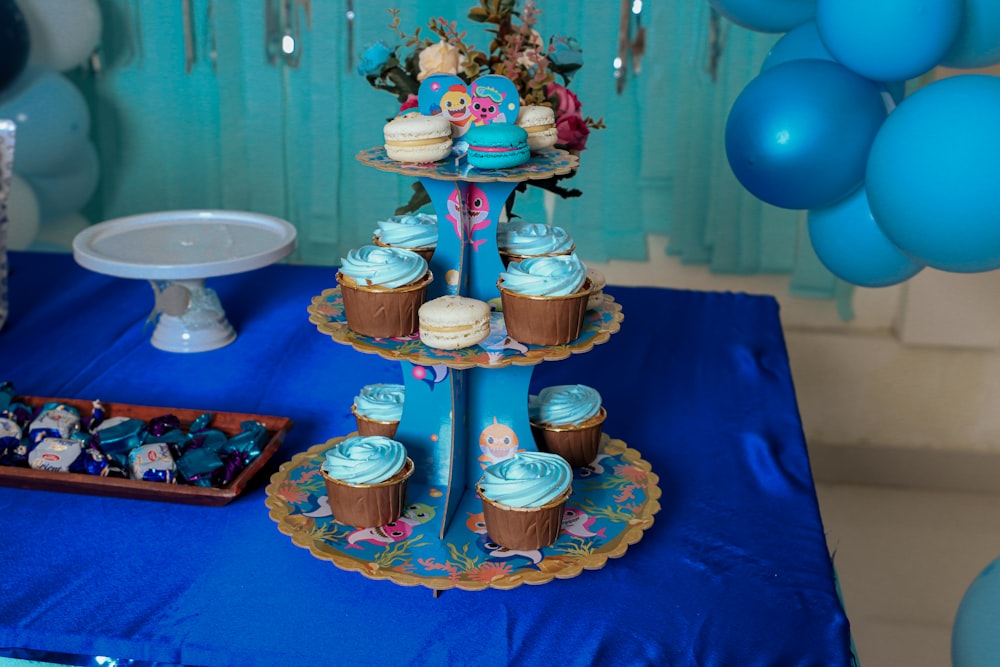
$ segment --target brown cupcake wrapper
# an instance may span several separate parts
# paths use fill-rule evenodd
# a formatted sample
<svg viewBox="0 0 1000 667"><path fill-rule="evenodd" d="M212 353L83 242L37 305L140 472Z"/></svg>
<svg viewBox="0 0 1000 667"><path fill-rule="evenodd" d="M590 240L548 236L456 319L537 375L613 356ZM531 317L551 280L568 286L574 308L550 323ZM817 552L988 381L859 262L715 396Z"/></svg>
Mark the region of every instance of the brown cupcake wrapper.
<svg viewBox="0 0 1000 667"><path fill-rule="evenodd" d="M352 404L351 409L352 414L354 415L359 435L364 436L382 436L394 438L399 424L398 420L393 421L375 420L359 414L356 410L356 407Z"/></svg>
<svg viewBox="0 0 1000 667"><path fill-rule="evenodd" d="M337 277L343 299L345 316L349 328L361 335L380 338L405 337L417 331L419 323L418 311L425 299L427 288L433 277L429 270L419 281L394 289L390 289L379 286L360 285L338 271Z"/></svg>
<svg viewBox="0 0 1000 667"><path fill-rule="evenodd" d="M534 550L548 546L555 542L559 535L565 506L572 492L571 486L557 498L543 506L535 508L516 508L491 500L483 494L481 489L477 484L476 491L482 502L487 532L492 541L508 549L515 550Z"/></svg>
<svg viewBox="0 0 1000 667"><path fill-rule="evenodd" d="M556 454L564 458L571 467L578 468L589 465L596 457L599 450L602 433L602 426L608 414L602 405L597 415L578 425L561 425L555 426L531 422L530 426L536 444L541 451Z"/></svg>
<svg viewBox="0 0 1000 667"><path fill-rule="evenodd" d="M358 528L368 528L382 526L397 520L401 516L405 503L407 483L414 470L413 460L407 458L403 468L391 478L380 483L367 485L350 484L333 478L320 468L326 486L329 505L335 519L341 523Z"/></svg>
<svg viewBox="0 0 1000 667"><path fill-rule="evenodd" d="M590 292L589 280L574 294L563 296L547 297L518 294L503 287L502 279L496 282L501 294L502 309L508 334L515 340L524 344L543 345L564 345L579 337L587 308Z"/></svg>

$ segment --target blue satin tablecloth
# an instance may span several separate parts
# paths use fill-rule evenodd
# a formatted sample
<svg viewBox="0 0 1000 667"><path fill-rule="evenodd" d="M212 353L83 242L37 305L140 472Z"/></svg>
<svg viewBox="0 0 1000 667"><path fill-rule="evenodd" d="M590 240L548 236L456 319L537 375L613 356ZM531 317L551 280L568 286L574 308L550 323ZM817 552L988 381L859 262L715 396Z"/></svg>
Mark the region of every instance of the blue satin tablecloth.
<svg viewBox="0 0 1000 667"><path fill-rule="evenodd" d="M531 387L580 382L599 389L609 414L603 430L638 450L660 478L662 508L640 541L601 569L539 586L476 592L403 587L344 571L293 545L268 517L264 489L271 474L295 453L355 429L348 406L362 384L400 380L400 365L335 343L309 323L306 309L312 297L335 284L333 268L280 265L211 281L240 336L233 344L212 352L184 355L155 350L144 323L154 301L148 283L89 273L64 255L11 253L11 317L0 336L0 380L10 380L24 394L287 416L296 422L284 445L244 495L225 507L205 507L0 487L0 651L28 650L193 665L611 665L786 666L851 664L849 623L839 600L813 485L775 300L768 297L641 288L608 287L626 315L620 332L588 353L536 366Z"/></svg>

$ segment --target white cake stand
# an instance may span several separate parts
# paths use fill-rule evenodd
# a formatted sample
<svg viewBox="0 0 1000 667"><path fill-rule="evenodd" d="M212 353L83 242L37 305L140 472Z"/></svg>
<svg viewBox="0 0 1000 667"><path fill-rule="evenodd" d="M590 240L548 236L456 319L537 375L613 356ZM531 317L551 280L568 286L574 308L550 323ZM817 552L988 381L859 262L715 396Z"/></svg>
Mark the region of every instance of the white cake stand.
<svg viewBox="0 0 1000 667"><path fill-rule="evenodd" d="M173 352L198 352L221 348L236 339L236 332L228 321L214 290L205 287L205 278L239 273L267 266L289 255L295 247L296 229L285 220L256 213L220 210L179 210L136 215L106 221L87 228L73 239L74 259L83 267L96 272L119 277L146 279L153 285L156 301L154 313L160 315L150 341L156 348Z"/></svg>

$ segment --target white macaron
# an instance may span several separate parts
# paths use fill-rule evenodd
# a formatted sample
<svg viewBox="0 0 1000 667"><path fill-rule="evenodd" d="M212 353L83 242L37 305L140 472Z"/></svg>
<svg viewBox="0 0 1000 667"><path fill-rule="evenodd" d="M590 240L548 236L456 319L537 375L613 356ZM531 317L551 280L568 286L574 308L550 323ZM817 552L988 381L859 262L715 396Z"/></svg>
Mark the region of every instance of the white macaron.
<svg viewBox="0 0 1000 667"><path fill-rule="evenodd" d="M556 128L554 112L550 107L538 105L527 105L520 108L516 124L528 133L528 144L530 149L534 151L554 146L558 139L558 132Z"/></svg>
<svg viewBox="0 0 1000 667"><path fill-rule="evenodd" d="M416 163L435 162L443 159L449 155L452 145L452 124L442 116L428 116L412 113L395 118L384 126L385 151L390 159L401 162Z"/></svg>
<svg viewBox="0 0 1000 667"><path fill-rule="evenodd" d="M445 350L454 350L469 347L483 341L490 334L490 306L485 302L472 298L454 295L447 295L425 302L419 309L419 335L422 342L429 347Z"/></svg>

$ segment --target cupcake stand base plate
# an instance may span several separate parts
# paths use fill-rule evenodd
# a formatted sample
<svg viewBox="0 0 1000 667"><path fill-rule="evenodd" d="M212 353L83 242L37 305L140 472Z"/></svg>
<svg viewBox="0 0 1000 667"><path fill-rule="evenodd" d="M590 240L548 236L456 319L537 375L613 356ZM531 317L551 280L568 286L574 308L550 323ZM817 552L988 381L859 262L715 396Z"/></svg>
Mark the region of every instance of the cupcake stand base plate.
<svg viewBox="0 0 1000 667"><path fill-rule="evenodd" d="M622 557L630 545L640 540L660 507L659 479L637 451L604 434L598 456L589 466L574 470L573 493L565 509L561 532L555 544L533 551L510 551L492 542L484 528L481 500L467 488L443 539L439 539L446 489L413 483L408 486L405 514L396 522L376 528L357 529L339 523L331 513L319 467L326 451L345 438L335 438L294 456L273 475L266 491L271 520L298 546L344 570L354 571L372 579L384 579L403 586L420 585L438 591L450 589L479 590L488 588L511 589L523 584L543 584L558 578L573 578L586 569L601 569L609 558Z"/></svg>

